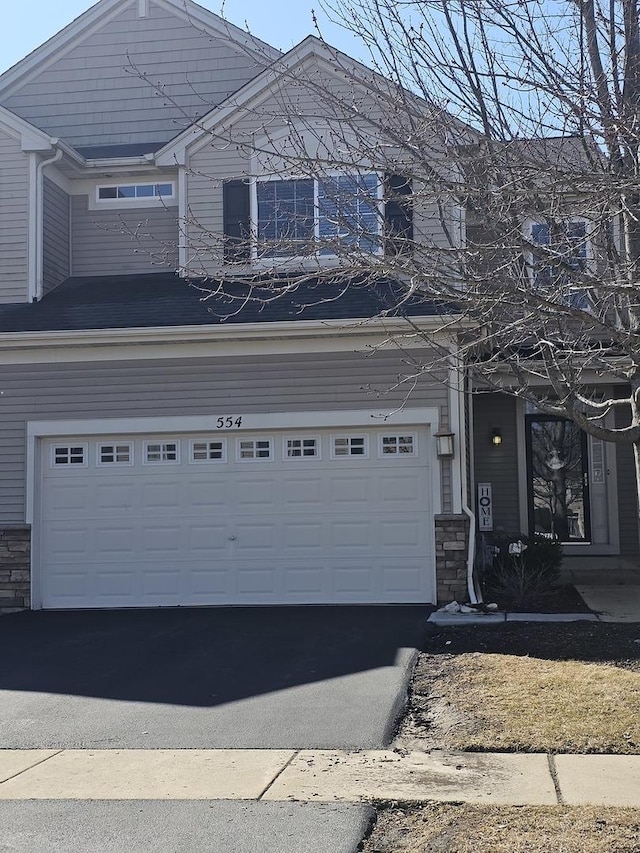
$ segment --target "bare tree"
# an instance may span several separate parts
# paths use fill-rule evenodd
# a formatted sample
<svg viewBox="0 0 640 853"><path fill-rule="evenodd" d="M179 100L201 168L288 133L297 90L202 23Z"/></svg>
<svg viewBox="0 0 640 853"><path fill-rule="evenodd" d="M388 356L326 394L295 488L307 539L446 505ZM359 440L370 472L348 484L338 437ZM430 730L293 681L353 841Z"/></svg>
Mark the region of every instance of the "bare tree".
<svg viewBox="0 0 640 853"><path fill-rule="evenodd" d="M331 283L333 289L318 290L318 299L329 299L351 287L393 283L394 304L385 311L406 316L406 336L423 338L428 357L407 352L407 387L418 372L441 373L451 360L481 390L499 390L522 398L542 412L567 418L599 440L632 444L640 490L640 52L638 0L349 0L339 3L325 0L326 13L360 39L368 56L365 68L325 45L314 65L276 62L270 101L246 107L243 122L209 129L211 146L229 146L244 155L247 167L236 175L239 182L251 175L307 177L278 189L264 182L256 224L226 222L225 233L202 222L195 210L187 216L192 251L186 271L209 276L206 288L213 294L225 293L231 312L250 300L273 300L311 281ZM410 317L417 302L441 314L438 328L426 334ZM616 428L606 416L624 407L629 425ZM220 274L212 273L212 258L217 258ZM620 396L601 390L616 385Z"/></svg>

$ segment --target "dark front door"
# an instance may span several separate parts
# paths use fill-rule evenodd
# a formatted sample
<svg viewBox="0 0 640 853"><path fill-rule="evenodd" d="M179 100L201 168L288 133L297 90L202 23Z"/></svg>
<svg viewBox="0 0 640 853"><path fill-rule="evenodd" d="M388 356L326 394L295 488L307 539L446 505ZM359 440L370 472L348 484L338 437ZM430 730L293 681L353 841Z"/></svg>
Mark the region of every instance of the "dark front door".
<svg viewBox="0 0 640 853"><path fill-rule="evenodd" d="M526 420L527 476L530 532L552 537L566 543L590 541L589 487L586 434L572 422L558 417L542 415L527 415Z"/></svg>

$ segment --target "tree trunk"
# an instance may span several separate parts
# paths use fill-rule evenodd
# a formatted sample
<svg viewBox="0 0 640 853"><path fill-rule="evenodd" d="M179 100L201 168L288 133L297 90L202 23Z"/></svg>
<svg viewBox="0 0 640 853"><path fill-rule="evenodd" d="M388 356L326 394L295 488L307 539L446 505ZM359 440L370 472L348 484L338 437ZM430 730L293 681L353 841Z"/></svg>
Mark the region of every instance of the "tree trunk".
<svg viewBox="0 0 640 853"><path fill-rule="evenodd" d="M638 537L640 543L640 441L638 441L633 443L634 458L635 464L636 488L636 495L637 499L636 512L638 524Z"/></svg>

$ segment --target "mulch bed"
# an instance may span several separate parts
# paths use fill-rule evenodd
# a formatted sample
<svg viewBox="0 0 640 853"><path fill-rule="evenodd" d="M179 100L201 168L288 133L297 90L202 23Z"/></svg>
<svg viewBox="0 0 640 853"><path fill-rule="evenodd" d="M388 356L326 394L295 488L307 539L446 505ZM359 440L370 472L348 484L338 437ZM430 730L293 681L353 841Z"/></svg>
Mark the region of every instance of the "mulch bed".
<svg viewBox="0 0 640 853"><path fill-rule="evenodd" d="M571 623L507 623L496 626L458 626L446 627L428 626L423 651L430 655L457 654L468 652L481 652L499 654L526 655L552 660L575 660L605 663L640 672L640 641L640 625L632 623L575 622Z"/></svg>
<svg viewBox="0 0 640 853"><path fill-rule="evenodd" d="M574 586L570 584L565 584L557 587L546 597L541 601L536 602L535 605L520 607L513 607L493 597L490 591L485 596L486 603L496 601L501 609L505 609L511 612L572 613L588 613L592 612Z"/></svg>

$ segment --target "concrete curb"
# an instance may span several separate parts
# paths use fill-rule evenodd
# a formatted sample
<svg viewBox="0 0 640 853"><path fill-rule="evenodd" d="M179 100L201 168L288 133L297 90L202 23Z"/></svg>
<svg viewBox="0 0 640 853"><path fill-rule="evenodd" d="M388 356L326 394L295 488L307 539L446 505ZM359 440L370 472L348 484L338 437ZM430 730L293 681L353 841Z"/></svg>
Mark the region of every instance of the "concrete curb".
<svg viewBox="0 0 640 853"><path fill-rule="evenodd" d="M480 625L503 624L507 622L520 622L561 623L583 621L599 621L598 615L594 613L512 613L508 612L486 613L451 613L436 611L429 616L427 621L432 624L443 626L468 625Z"/></svg>
<svg viewBox="0 0 640 853"><path fill-rule="evenodd" d="M262 802L362 803L383 801L414 802L432 801L506 804L640 806L640 755L557 755L513 753L462 753L379 750L355 751L319 750L0 750L0 801L21 800L235 800Z"/></svg>

